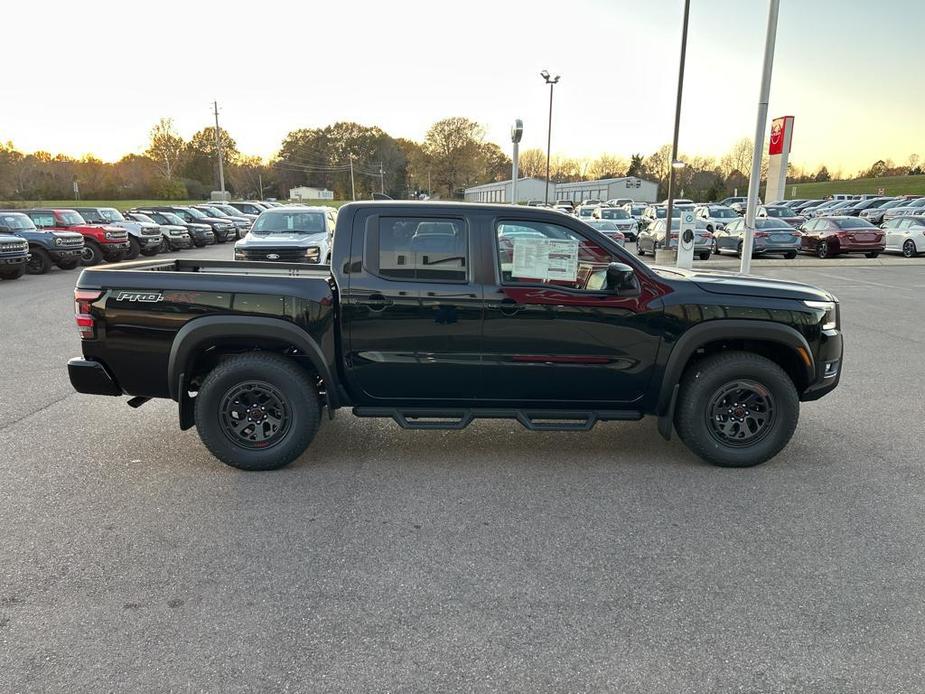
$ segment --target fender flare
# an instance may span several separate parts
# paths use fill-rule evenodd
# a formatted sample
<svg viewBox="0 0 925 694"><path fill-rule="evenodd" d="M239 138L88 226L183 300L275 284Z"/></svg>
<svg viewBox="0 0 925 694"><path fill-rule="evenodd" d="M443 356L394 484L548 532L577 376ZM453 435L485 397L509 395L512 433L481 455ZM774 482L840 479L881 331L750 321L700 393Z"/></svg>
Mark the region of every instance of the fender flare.
<svg viewBox="0 0 925 694"><path fill-rule="evenodd" d="M175 335L170 351L168 365L168 382L171 398L181 403L181 413L183 408L182 396L185 392L186 376L194 357L202 345L218 338L246 338L251 337L268 338L290 344L302 351L325 382L328 407L332 410L336 407L336 387L331 370L318 343L301 327L282 319L251 316L220 315L197 318L185 324Z"/></svg>
<svg viewBox="0 0 925 694"><path fill-rule="evenodd" d="M711 342L726 339L748 339L776 343L797 354L803 367L806 383L812 383L815 379L816 368L813 354L805 337L789 325L767 321L732 319L722 319L703 322L690 328L681 335L671 350L664 369L656 406L656 413L659 419L658 428L660 434L667 440L670 436L680 379L688 362L698 349Z"/></svg>

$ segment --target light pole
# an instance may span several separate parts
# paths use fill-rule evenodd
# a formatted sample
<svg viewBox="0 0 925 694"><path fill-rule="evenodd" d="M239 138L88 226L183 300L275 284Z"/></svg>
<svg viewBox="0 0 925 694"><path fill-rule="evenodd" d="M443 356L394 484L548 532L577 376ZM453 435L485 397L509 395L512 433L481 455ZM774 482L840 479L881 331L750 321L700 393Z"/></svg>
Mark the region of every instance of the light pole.
<svg viewBox="0 0 925 694"><path fill-rule="evenodd" d="M749 183L745 221L745 232L739 272L746 273L750 272L757 201L760 181L762 152L764 148L764 135L767 117L770 85L774 55L779 8L779 0L770 0L763 69L756 126L752 167Z"/></svg>
<svg viewBox="0 0 925 694"><path fill-rule="evenodd" d="M511 128L511 137L513 146L512 167L512 171L511 204L517 205L517 191L519 148L519 144L521 140L523 131L523 123L521 119L515 119L514 123Z"/></svg>
<svg viewBox="0 0 925 694"><path fill-rule="evenodd" d="M549 115L548 126L547 149L546 175L545 196L545 204L549 203L550 158L551 140L552 102L553 104L553 91L554 85L560 80L560 75L551 76L548 70L544 69L540 74L544 79L550 88Z"/></svg>
<svg viewBox="0 0 925 694"><path fill-rule="evenodd" d="M678 158L678 146L680 117L683 89L683 83L686 55L686 45L687 41L690 0L685 0L682 30L682 38L680 56L673 141L671 156L671 164L669 168L668 181L666 219L666 247L671 234L673 207L673 192L675 170L683 168L684 164Z"/></svg>

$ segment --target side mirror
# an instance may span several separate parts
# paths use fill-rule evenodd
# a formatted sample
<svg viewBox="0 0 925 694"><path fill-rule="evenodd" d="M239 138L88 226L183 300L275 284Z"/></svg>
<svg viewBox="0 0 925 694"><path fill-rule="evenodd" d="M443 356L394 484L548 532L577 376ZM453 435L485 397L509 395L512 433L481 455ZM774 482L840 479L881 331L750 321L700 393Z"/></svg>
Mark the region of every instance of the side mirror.
<svg viewBox="0 0 925 694"><path fill-rule="evenodd" d="M608 265L606 276L606 286L607 290L623 294L638 291L638 282L633 268L623 263L617 262L613 262Z"/></svg>

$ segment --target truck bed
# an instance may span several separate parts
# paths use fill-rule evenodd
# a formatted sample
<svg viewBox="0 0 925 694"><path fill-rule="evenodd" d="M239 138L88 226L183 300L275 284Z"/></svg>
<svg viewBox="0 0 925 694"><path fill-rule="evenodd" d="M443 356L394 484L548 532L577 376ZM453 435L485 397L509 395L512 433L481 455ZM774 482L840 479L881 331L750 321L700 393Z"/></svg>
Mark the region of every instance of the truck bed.
<svg viewBox="0 0 925 694"><path fill-rule="evenodd" d="M282 277L329 279L331 276L330 265L310 265L299 263L287 263L252 261L172 259L173 260L145 260L121 263L114 265L100 265L84 269L78 282L78 287L95 287L110 284L114 281L114 274L118 273L120 282L125 278L136 276L146 278L147 283L152 281L151 273L197 273L203 275Z"/></svg>

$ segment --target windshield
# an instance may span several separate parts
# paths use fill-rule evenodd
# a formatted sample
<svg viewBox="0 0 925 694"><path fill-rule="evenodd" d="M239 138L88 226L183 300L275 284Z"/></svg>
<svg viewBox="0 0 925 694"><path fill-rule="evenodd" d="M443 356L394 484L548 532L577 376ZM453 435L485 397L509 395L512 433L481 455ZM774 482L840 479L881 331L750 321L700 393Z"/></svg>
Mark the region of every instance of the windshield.
<svg viewBox="0 0 925 694"><path fill-rule="evenodd" d="M874 229L876 227L866 220L858 218L849 217L838 221L839 227L843 229L853 229L857 228Z"/></svg>
<svg viewBox="0 0 925 694"><path fill-rule="evenodd" d="M256 233L320 233L325 231L324 216L322 212L275 212L262 214L254 224L252 231Z"/></svg>
<svg viewBox="0 0 925 694"><path fill-rule="evenodd" d="M624 220L630 218L630 215L625 210L614 208L601 208L601 219L619 219Z"/></svg>
<svg viewBox="0 0 925 694"><path fill-rule="evenodd" d="M101 216L108 222L119 222L126 221L122 214L118 210L114 208L101 208L99 211Z"/></svg>
<svg viewBox="0 0 925 694"><path fill-rule="evenodd" d="M0 225L8 227L11 231L30 230L35 230L36 228L31 219L23 214L9 214L0 216Z"/></svg>
<svg viewBox="0 0 925 694"><path fill-rule="evenodd" d="M175 214L170 212L162 212L161 215L166 219L169 224L184 226L185 222L182 218Z"/></svg>
<svg viewBox="0 0 925 694"><path fill-rule="evenodd" d="M187 208L190 215L196 219L203 219L208 216L201 211L194 208Z"/></svg>
<svg viewBox="0 0 925 694"><path fill-rule="evenodd" d="M229 216L217 208L209 207L205 207L204 210L207 214L214 217L223 218Z"/></svg>
<svg viewBox="0 0 925 694"><path fill-rule="evenodd" d="M91 223L105 223L106 220L98 210L94 209L79 209L78 212L84 221Z"/></svg>
<svg viewBox="0 0 925 694"><path fill-rule="evenodd" d="M137 221L151 223L156 223L151 217L145 214L139 213L132 213L132 218Z"/></svg>
<svg viewBox="0 0 925 694"><path fill-rule="evenodd" d="M713 218L737 218L739 215L733 210L729 208L721 207L716 208L709 208L709 216Z"/></svg>
<svg viewBox="0 0 925 694"><path fill-rule="evenodd" d="M789 217L792 213L788 208L782 207L766 207L765 209L768 217Z"/></svg>
<svg viewBox="0 0 925 694"><path fill-rule="evenodd" d="M58 214L62 223L68 226L85 224L85 221L80 214L74 211L65 211Z"/></svg>

